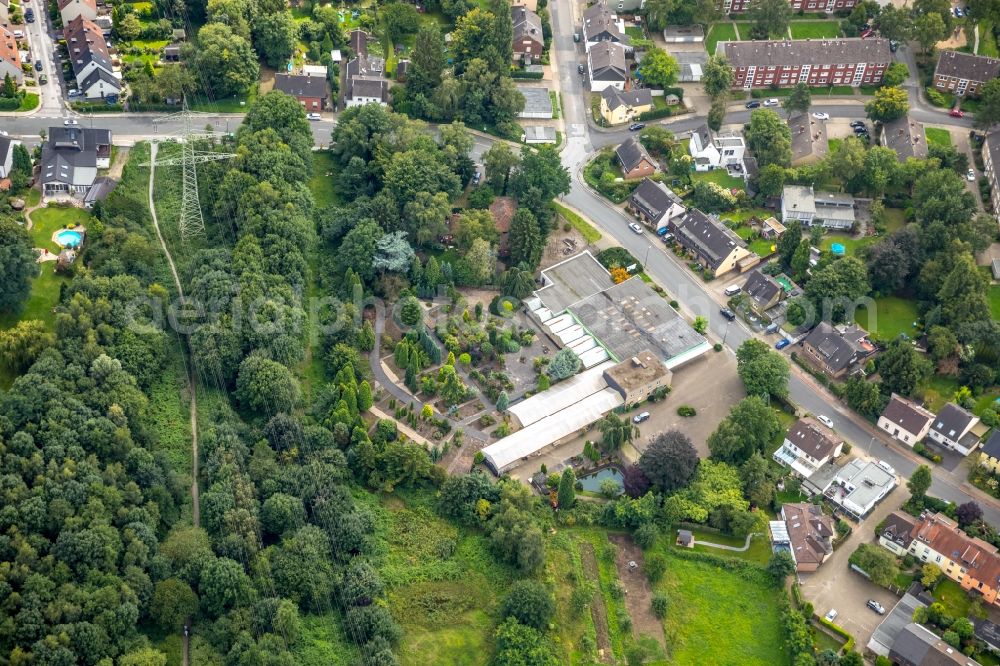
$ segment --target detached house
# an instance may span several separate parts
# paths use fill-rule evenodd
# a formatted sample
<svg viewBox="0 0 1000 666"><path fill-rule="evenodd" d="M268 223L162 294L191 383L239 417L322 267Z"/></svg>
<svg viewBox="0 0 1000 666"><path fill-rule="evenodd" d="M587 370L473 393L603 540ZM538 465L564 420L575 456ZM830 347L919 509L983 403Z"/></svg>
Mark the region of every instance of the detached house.
<svg viewBox="0 0 1000 666"><path fill-rule="evenodd" d="M875 353L876 348L868 339L868 332L855 324L834 326L823 320L814 328L802 342L804 356L818 369L832 378L843 378L861 360Z"/></svg>
<svg viewBox="0 0 1000 666"><path fill-rule="evenodd" d="M626 62L624 46L615 42L607 41L595 46L588 51L588 61L590 76L590 86L592 92L601 92L608 87L613 87L618 90L624 90L628 77L628 67Z"/></svg>
<svg viewBox="0 0 1000 666"><path fill-rule="evenodd" d="M641 114L652 110L652 95L649 89L643 89L628 91L621 91L612 86L607 86L601 93L600 111L603 118L610 125L622 124L633 120Z"/></svg>
<svg viewBox="0 0 1000 666"><path fill-rule="evenodd" d="M696 171L709 171L719 167L724 168L730 165L743 164L745 152L745 142L742 136L734 133L715 135L705 123L692 131L688 146L689 153L694 161Z"/></svg>
<svg viewBox="0 0 1000 666"><path fill-rule="evenodd" d="M771 86L790 87L802 82L810 86L847 85L855 87L862 85L876 85L881 83L885 70L892 60L889 40L880 38L822 39L719 42L716 52L725 56L734 71L733 87L746 90Z"/></svg>
<svg viewBox="0 0 1000 666"><path fill-rule="evenodd" d="M616 156L626 180L649 177L658 171L658 166L642 144L635 137L631 137L616 148Z"/></svg>
<svg viewBox="0 0 1000 666"><path fill-rule="evenodd" d="M885 123L882 127L879 137L883 146L890 148L896 153L899 161L905 163L907 159L911 157L923 159L928 156L928 147L923 124L913 121L905 116L896 120Z"/></svg>
<svg viewBox="0 0 1000 666"><path fill-rule="evenodd" d="M1000 218L1000 172L1000 131L994 131L986 136L982 149L982 157L984 165L984 175L990 185L991 190L990 199L992 204L994 217Z"/></svg>
<svg viewBox="0 0 1000 666"><path fill-rule="evenodd" d="M828 139L825 121L815 119L807 113L798 113L787 119L791 134L792 166L799 166L817 163L826 158L829 154Z"/></svg>
<svg viewBox="0 0 1000 666"><path fill-rule="evenodd" d="M824 514L821 507L808 503L798 503L794 504L782 504L781 517L785 523L788 536L789 549L795 563L797 572L815 572L833 553L834 522L832 518Z"/></svg>
<svg viewBox="0 0 1000 666"><path fill-rule="evenodd" d="M1000 473L1000 428L994 428L991 435L981 449L979 464L988 469L995 474Z"/></svg>
<svg viewBox="0 0 1000 666"><path fill-rule="evenodd" d="M64 26L64 36L77 86L81 94L88 100L96 100L108 98L117 99L121 94L122 86L119 76L115 73L107 44L102 31L94 22L82 16L78 16Z"/></svg>
<svg viewBox="0 0 1000 666"><path fill-rule="evenodd" d="M513 31L513 37L512 41L514 58L527 64L540 60L544 50L544 41L541 18L535 12L522 5L516 5L511 8L511 16Z"/></svg>
<svg viewBox="0 0 1000 666"><path fill-rule="evenodd" d="M0 82L8 75L19 84L23 82L23 77L22 64L18 47L16 40L11 32L5 28L0 27Z"/></svg>
<svg viewBox="0 0 1000 666"><path fill-rule="evenodd" d="M325 108L329 93L325 76L292 75L279 73L275 75L274 89L285 93L296 98L308 112L319 112Z"/></svg>
<svg viewBox="0 0 1000 666"><path fill-rule="evenodd" d="M967 455L979 446L980 438L972 430L979 422L979 418L970 412L955 404L949 402L941 410L935 418L929 432L930 439L948 449L957 451L963 455Z"/></svg>
<svg viewBox="0 0 1000 666"><path fill-rule="evenodd" d="M783 287L772 277L763 273L759 270L753 270L741 290L750 298L752 308L758 313L762 313L776 306L781 300L785 293Z"/></svg>
<svg viewBox="0 0 1000 666"><path fill-rule="evenodd" d="M782 221L797 220L806 225L811 226L817 224L829 229L850 230L855 222L855 199L846 194L823 192L816 193L811 186L788 185L783 188L781 205Z"/></svg>
<svg viewBox="0 0 1000 666"><path fill-rule="evenodd" d="M633 191L626 202L627 210L643 222L655 229L665 227L670 219L682 214L686 211L683 200L664 184L645 178Z"/></svg>
<svg viewBox="0 0 1000 666"><path fill-rule="evenodd" d="M112 137L111 130L74 127L50 127L42 151L40 166L40 179L43 195L50 197L64 195L85 197L95 182L98 168L109 168Z"/></svg>
<svg viewBox="0 0 1000 666"><path fill-rule="evenodd" d="M809 417L798 420L787 432L782 445L773 455L775 461L791 469L799 478L808 479L822 466L841 456L843 441L834 436L833 432Z"/></svg>
<svg viewBox="0 0 1000 666"><path fill-rule="evenodd" d="M344 107L350 107L373 103L387 106L389 99L389 82L383 76L385 65L384 59L368 55L367 46L370 37L362 30L356 29L350 33L350 44L356 56L347 63L345 74Z"/></svg>
<svg viewBox="0 0 1000 666"><path fill-rule="evenodd" d="M583 16L583 27L585 46L587 51L599 43L610 42L616 43L624 47L629 41L625 33L624 22L608 6L606 0L599 0L595 4L585 10Z"/></svg>
<svg viewBox="0 0 1000 666"><path fill-rule="evenodd" d="M98 15L96 0L58 0L57 5L62 19L63 25L67 25L73 20L81 16L90 21L95 21Z"/></svg>
<svg viewBox="0 0 1000 666"><path fill-rule="evenodd" d="M981 88L985 83L1000 76L1000 59L974 55L955 51L944 50L940 53L933 77L934 86L937 90L951 92L960 97L965 96L978 96Z"/></svg>
<svg viewBox="0 0 1000 666"><path fill-rule="evenodd" d="M920 521L916 518L901 511L893 511L882 523L878 541L880 545L901 557L907 554L916 528Z"/></svg>
<svg viewBox="0 0 1000 666"><path fill-rule="evenodd" d="M904 443L911 447L926 437L934 418L934 414L913 402L893 393L888 404L878 420L878 427L889 434L895 439Z"/></svg>
<svg viewBox="0 0 1000 666"><path fill-rule="evenodd" d="M708 216L696 209L689 209L682 215L671 219L668 224L678 243L692 254L696 260L716 277L739 268L744 259L755 257L741 238L719 221Z"/></svg>

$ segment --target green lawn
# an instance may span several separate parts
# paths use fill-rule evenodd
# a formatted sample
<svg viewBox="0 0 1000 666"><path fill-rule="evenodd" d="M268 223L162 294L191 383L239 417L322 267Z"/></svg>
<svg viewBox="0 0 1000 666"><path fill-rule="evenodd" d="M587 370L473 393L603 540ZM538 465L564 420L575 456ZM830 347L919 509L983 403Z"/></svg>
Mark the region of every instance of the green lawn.
<svg viewBox="0 0 1000 666"><path fill-rule="evenodd" d="M707 52L711 55L715 54L717 45L719 41L737 41L736 29L731 22L713 24L710 28L705 41Z"/></svg>
<svg viewBox="0 0 1000 666"><path fill-rule="evenodd" d="M820 249L825 252L831 252L833 243L839 243L845 247L846 256L856 256L863 248L876 242L878 238L874 236L868 236L860 238L854 238L849 234L841 232L828 232L824 236L820 245Z"/></svg>
<svg viewBox="0 0 1000 666"><path fill-rule="evenodd" d="M978 55L996 58L1000 57L1000 50L993 34L993 22L986 20L981 20L979 23L979 46Z"/></svg>
<svg viewBox="0 0 1000 666"><path fill-rule="evenodd" d="M896 208L885 208L886 222L886 233L891 233L903 228L906 224L905 213L903 210Z"/></svg>
<svg viewBox="0 0 1000 666"><path fill-rule="evenodd" d="M809 22L791 22L790 28L793 39L812 39L835 38L839 36L840 32L839 22L835 21L814 21Z"/></svg>
<svg viewBox="0 0 1000 666"><path fill-rule="evenodd" d="M671 663L679 666L701 664L739 664L743 666L783 666L790 663L780 615L780 599L783 593L770 585L749 581L731 571L710 564L672 557L668 549L667 575L656 586L657 591L665 592L670 600L670 608L665 621L667 641L671 651Z"/></svg>
<svg viewBox="0 0 1000 666"><path fill-rule="evenodd" d="M625 34L634 39L645 39L645 34L642 28L637 26L628 26L625 29Z"/></svg>
<svg viewBox="0 0 1000 666"><path fill-rule="evenodd" d="M39 95L35 93L26 92L23 96L20 104L17 110L19 112L31 111L38 107L39 103Z"/></svg>
<svg viewBox="0 0 1000 666"><path fill-rule="evenodd" d="M749 549L744 552L736 552L700 545L701 541L736 547L743 547L745 539L727 535L693 529L692 532L696 541L695 552L702 552L723 557L731 557L766 565L772 554L769 541L766 535L758 535L752 539ZM668 548L674 548L673 539L676 535L676 528L671 528L668 532Z"/></svg>
<svg viewBox="0 0 1000 666"><path fill-rule="evenodd" d="M926 139L929 145L936 145L946 148L951 146L952 144L950 132L947 129L926 127L925 130Z"/></svg>
<svg viewBox="0 0 1000 666"><path fill-rule="evenodd" d="M737 188L741 190L745 189L745 183L742 178L730 176L725 169L717 169L707 172L695 172L691 174L692 181L704 180L713 182L727 189Z"/></svg>
<svg viewBox="0 0 1000 666"><path fill-rule="evenodd" d="M843 143L843 139L832 138L834 139L828 139L828 150L830 154L833 154L841 143Z"/></svg>
<svg viewBox="0 0 1000 666"><path fill-rule="evenodd" d="M875 298L876 308L874 316L866 309L862 308L855 311L855 322L880 339L886 341L894 339L901 333L905 333L911 337L915 337L916 329L911 325L918 320L919 316L915 301L893 296Z"/></svg>
<svg viewBox="0 0 1000 666"><path fill-rule="evenodd" d="M991 285L988 290L988 297L993 319L1000 320L1000 285Z"/></svg>
<svg viewBox="0 0 1000 666"><path fill-rule="evenodd" d="M934 590L934 596L935 600L943 604L948 614L956 618L963 617L967 617L970 604L971 603L965 591L961 588L959 584L947 578L943 577Z"/></svg>
<svg viewBox="0 0 1000 666"><path fill-rule="evenodd" d="M340 202L334 186L337 171L334 158L329 151L313 151L313 174L308 185L317 206L320 209L338 205Z"/></svg>
<svg viewBox="0 0 1000 666"><path fill-rule="evenodd" d="M936 412L952 399L954 393L959 387L959 383L956 378L942 376L934 373L925 383L921 388L921 392L927 408L932 412Z"/></svg>
<svg viewBox="0 0 1000 666"><path fill-rule="evenodd" d="M602 236L599 231L575 212L557 203L553 203L553 205L560 216L564 219L575 229L590 243L595 243L600 240Z"/></svg>

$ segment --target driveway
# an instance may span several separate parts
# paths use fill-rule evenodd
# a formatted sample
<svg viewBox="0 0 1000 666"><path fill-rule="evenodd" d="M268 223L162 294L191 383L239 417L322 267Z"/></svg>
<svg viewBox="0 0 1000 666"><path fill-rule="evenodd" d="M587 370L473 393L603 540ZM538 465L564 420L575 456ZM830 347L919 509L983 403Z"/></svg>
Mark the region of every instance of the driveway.
<svg viewBox="0 0 1000 666"><path fill-rule="evenodd" d="M817 615L823 616L831 609L837 609L839 616L834 622L853 635L860 650L866 645L875 629L884 617L865 607L868 599L874 599L888 609L895 605L897 597L888 591L872 583L849 567L849 557L861 543L874 543L874 528L891 512L899 508L909 496L904 487L897 487L862 523L854 525L854 532L815 573L799 575L801 590L805 598L813 603Z"/></svg>

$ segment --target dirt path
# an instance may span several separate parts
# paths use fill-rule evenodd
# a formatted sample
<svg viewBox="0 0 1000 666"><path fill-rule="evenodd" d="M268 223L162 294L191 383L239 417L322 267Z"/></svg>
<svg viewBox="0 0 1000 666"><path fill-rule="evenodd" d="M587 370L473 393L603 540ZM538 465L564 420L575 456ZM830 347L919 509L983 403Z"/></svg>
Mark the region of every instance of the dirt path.
<svg viewBox="0 0 1000 666"><path fill-rule="evenodd" d="M645 635L653 637L661 646L665 646L665 636L662 621L653 614L651 609L652 589L645 574L643 552L629 536L620 534L609 534L608 539L617 545L616 566L619 578L625 588L625 603L633 624L634 636ZM634 569L629 567L629 561L633 561L638 565Z"/></svg>
<svg viewBox="0 0 1000 666"><path fill-rule="evenodd" d="M597 585L591 605L591 612L597 636L597 647L604 663L614 663L609 634L606 611L603 598L599 589L599 571L593 546L590 542L582 541L580 547L582 564L587 580L594 581Z"/></svg>
<svg viewBox="0 0 1000 666"><path fill-rule="evenodd" d="M108 177L118 181L121 179L122 173L130 151L130 147L118 147L116 153L115 159L109 168Z"/></svg>

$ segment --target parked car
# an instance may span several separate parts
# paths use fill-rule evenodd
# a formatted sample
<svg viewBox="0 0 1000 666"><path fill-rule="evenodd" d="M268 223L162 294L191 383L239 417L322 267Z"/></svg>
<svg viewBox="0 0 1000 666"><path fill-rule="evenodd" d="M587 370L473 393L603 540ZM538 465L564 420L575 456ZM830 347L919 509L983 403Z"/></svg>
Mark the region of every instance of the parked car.
<svg viewBox="0 0 1000 666"><path fill-rule="evenodd" d="M650 418L650 414L647 410L633 417L632 421L636 424L641 423Z"/></svg>
<svg viewBox="0 0 1000 666"><path fill-rule="evenodd" d="M949 115L953 117L962 118L964 117L964 113L961 109L955 108L954 108L949 111Z"/></svg>
<svg viewBox="0 0 1000 666"><path fill-rule="evenodd" d="M866 125L864 121L856 120L855 121L851 121L850 126L851 127L856 130L858 128L866 128Z"/></svg>
<svg viewBox="0 0 1000 666"><path fill-rule="evenodd" d="M311 121L319 121L322 119L320 114L318 113L313 112L311 113L307 113L307 119Z"/></svg>
<svg viewBox="0 0 1000 666"><path fill-rule="evenodd" d="M768 107L776 107L780 105L778 98L771 98L764 101L763 106Z"/></svg>
<svg viewBox="0 0 1000 666"><path fill-rule="evenodd" d="M726 296L734 296L739 293L743 288L739 285L734 284L727 287L724 291Z"/></svg>
<svg viewBox="0 0 1000 666"><path fill-rule="evenodd" d="M898 41L894 40L890 40L890 44L889 42L891 52L896 52L898 48L899 44Z"/></svg>
<svg viewBox="0 0 1000 666"><path fill-rule="evenodd" d="M477 170L474 174L471 180L472 185L474 186L478 186L480 184L481 180L481 172Z"/></svg>
<svg viewBox="0 0 1000 666"><path fill-rule="evenodd" d="M79 125L79 121L73 118L67 118L63 120L63 125L66 126L77 126Z"/></svg>
<svg viewBox="0 0 1000 666"><path fill-rule="evenodd" d="M830 116L828 113L822 112L812 112L812 117L819 120L829 120Z"/></svg>
<svg viewBox="0 0 1000 666"><path fill-rule="evenodd" d="M867 135L868 131L867 127L863 126L857 126L859 127L854 127L853 130L856 135L860 135L862 134Z"/></svg>
<svg viewBox="0 0 1000 666"><path fill-rule="evenodd" d="M881 615L885 615L885 608L881 604L874 600L867 600L867 607Z"/></svg>
<svg viewBox="0 0 1000 666"><path fill-rule="evenodd" d="M954 15L959 18L963 18L963 12L961 8L956 6L953 11L954 11Z"/></svg>
<svg viewBox="0 0 1000 666"><path fill-rule="evenodd" d="M828 622L832 622L838 617L838 613L835 609L831 609L824 617Z"/></svg>
<svg viewBox="0 0 1000 666"><path fill-rule="evenodd" d="M819 415L815 418L829 428L833 429L834 425L832 419L825 415Z"/></svg>
<svg viewBox="0 0 1000 666"><path fill-rule="evenodd" d="M41 72L43 67L42 62L41 60L35 60L34 65L35 70L39 72Z"/></svg>
<svg viewBox="0 0 1000 666"><path fill-rule="evenodd" d="M727 308L720 309L720 314L729 321L733 321L736 317L735 313L731 310Z"/></svg>
<svg viewBox="0 0 1000 666"><path fill-rule="evenodd" d="M755 109L760 108L761 104L760 102L755 100L750 100L752 101L747 102L745 106L748 109Z"/></svg>
<svg viewBox="0 0 1000 666"><path fill-rule="evenodd" d="M645 128L645 124L641 123L633 123L628 126L629 131L639 131Z"/></svg>
<svg viewBox="0 0 1000 666"><path fill-rule="evenodd" d="M967 180L971 182L976 180L975 172L971 167L967 172L967 177L966 175Z"/></svg>
<svg viewBox="0 0 1000 666"><path fill-rule="evenodd" d="M666 244L672 243L675 239L674 233L667 233L662 235L661 240Z"/></svg>
<svg viewBox="0 0 1000 666"><path fill-rule="evenodd" d="M780 326L776 323L770 323L765 329L765 333L769 334L777 332Z"/></svg>
<svg viewBox="0 0 1000 666"><path fill-rule="evenodd" d="M24 33L23 32L19 30L15 30L13 34L16 39L20 39L24 37Z"/></svg>
<svg viewBox="0 0 1000 666"><path fill-rule="evenodd" d="M577 69L578 73L582 75L583 74L585 73L585 66L581 63L577 65Z"/></svg>
<svg viewBox="0 0 1000 666"><path fill-rule="evenodd" d="M879 460L876 465L885 471L890 474L895 475L895 469L890 465L883 460Z"/></svg>
<svg viewBox="0 0 1000 666"><path fill-rule="evenodd" d="M634 223L629 223L629 227L634 233L638 234L642 234L643 233L643 229L639 224L632 222Z"/></svg>
<svg viewBox="0 0 1000 666"><path fill-rule="evenodd" d="M44 73L40 75L39 79L39 83L43 85L47 83L48 80L46 75Z"/></svg>
<svg viewBox="0 0 1000 666"><path fill-rule="evenodd" d="M775 350L780 350L790 345L790 341L784 337L775 344Z"/></svg>

